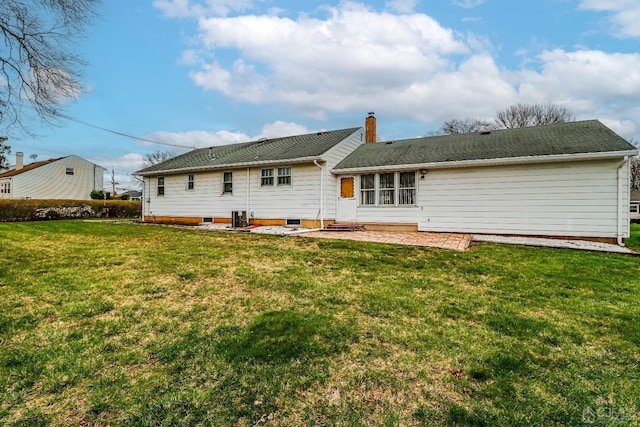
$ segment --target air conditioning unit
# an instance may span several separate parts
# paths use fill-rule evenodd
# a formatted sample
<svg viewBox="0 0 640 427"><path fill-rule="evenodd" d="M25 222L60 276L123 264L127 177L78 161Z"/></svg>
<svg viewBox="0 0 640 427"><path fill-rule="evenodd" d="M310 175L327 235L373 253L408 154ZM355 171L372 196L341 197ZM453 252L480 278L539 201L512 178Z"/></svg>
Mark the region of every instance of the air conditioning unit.
<svg viewBox="0 0 640 427"><path fill-rule="evenodd" d="M247 212L245 211L232 211L232 227L236 228L239 227L246 227L248 224L247 216Z"/></svg>

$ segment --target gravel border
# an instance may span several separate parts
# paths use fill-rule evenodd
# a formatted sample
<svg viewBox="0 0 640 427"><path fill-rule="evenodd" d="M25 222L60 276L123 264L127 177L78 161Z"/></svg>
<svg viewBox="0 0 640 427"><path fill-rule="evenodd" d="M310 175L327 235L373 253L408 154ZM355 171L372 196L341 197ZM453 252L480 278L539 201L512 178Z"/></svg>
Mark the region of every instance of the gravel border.
<svg viewBox="0 0 640 427"><path fill-rule="evenodd" d="M557 248L564 248L580 250L594 251L640 255L640 254L628 248L616 245L582 240L567 240L525 237L513 237L494 235L473 235L472 242L488 242L506 244L515 244L531 246L537 246Z"/></svg>

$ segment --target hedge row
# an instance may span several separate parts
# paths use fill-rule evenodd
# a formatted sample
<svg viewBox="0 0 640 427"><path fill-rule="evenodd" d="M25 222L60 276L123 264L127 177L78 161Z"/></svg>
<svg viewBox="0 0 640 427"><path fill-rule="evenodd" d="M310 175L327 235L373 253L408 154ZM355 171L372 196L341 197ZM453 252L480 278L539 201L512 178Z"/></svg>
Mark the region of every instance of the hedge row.
<svg viewBox="0 0 640 427"><path fill-rule="evenodd" d="M0 222L27 221L73 218L97 218L101 217L122 218L141 218L141 202L135 201L108 200L104 201L96 200L37 200L33 199L21 200L0 200Z"/></svg>

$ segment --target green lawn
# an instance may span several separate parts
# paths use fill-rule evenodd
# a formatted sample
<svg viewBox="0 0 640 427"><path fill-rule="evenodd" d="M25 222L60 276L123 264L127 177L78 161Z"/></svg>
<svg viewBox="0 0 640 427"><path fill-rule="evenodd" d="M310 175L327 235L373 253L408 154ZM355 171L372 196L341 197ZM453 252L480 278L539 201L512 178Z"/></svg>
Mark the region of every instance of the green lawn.
<svg viewBox="0 0 640 427"><path fill-rule="evenodd" d="M0 425L128 425L258 425L281 426L304 425L503 425L638 425L640 409L640 257L556 249L480 244L465 252L355 242L216 233L163 227L74 221L32 223L0 223ZM639 242L640 229L634 226L634 241Z"/></svg>

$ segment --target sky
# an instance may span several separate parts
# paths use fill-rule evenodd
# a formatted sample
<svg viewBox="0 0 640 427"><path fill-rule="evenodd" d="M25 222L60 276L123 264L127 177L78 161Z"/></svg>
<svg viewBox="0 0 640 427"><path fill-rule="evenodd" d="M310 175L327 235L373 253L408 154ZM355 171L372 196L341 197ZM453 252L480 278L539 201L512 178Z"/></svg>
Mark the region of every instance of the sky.
<svg viewBox="0 0 640 427"><path fill-rule="evenodd" d="M393 0L345 1L325 0L104 0L98 10L99 16L76 43L77 53L88 62L83 71L83 95L65 105L65 113L74 119L49 127L33 122L30 136L13 129L8 135L13 155L22 150L28 163L37 154L37 161L75 154L108 169L104 186L111 188L112 172L118 191L139 187L132 173L140 169L145 153L170 150L179 154L191 149L275 137L362 126L368 111L376 114L379 140L402 139L428 135L449 119L470 117L493 121L497 112L517 103L554 103L568 108L579 119L598 119L627 139L640 143L640 4L638 0Z"/></svg>

